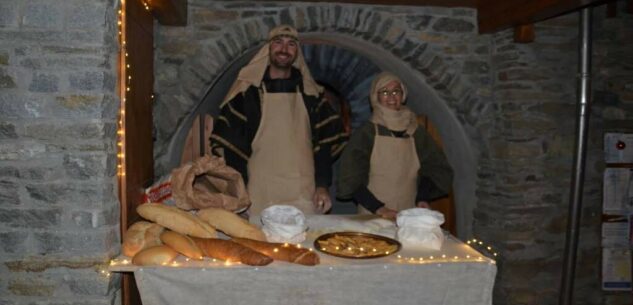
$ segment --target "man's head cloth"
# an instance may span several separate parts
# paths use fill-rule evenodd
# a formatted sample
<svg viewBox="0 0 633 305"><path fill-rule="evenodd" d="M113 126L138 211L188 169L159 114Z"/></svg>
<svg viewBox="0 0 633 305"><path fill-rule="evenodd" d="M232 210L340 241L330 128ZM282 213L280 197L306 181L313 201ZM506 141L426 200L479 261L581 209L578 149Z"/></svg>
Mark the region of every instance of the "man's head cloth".
<svg viewBox="0 0 633 305"><path fill-rule="evenodd" d="M289 25L280 25L270 30L268 37L270 41L278 37L282 36L289 37L297 41L298 41L298 34L297 30L293 27Z"/></svg>

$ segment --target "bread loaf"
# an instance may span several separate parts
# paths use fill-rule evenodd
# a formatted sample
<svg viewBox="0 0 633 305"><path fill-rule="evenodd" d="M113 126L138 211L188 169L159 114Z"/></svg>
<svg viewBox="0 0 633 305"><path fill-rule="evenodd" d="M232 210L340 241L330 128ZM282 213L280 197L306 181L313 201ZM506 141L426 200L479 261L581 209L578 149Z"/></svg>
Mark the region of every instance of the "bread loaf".
<svg viewBox="0 0 633 305"><path fill-rule="evenodd" d="M220 208L206 208L200 210L197 214L198 217L212 226L217 229L232 237L247 238L255 240L266 241L266 237L261 229L234 213Z"/></svg>
<svg viewBox="0 0 633 305"><path fill-rule="evenodd" d="M303 265L312 266L319 264L321 258L315 252L305 248L300 248L294 245L288 244L263 242L254 240L239 238L233 238L232 240L237 243L252 249L258 252L277 260L280 260Z"/></svg>
<svg viewBox="0 0 633 305"><path fill-rule="evenodd" d="M191 238L185 235L172 231L166 231L161 234L160 239L164 244L170 247L180 253L190 258L194 259L199 260L203 259L203 254L201 250Z"/></svg>
<svg viewBox="0 0 633 305"><path fill-rule="evenodd" d="M156 246L161 244L160 235L165 228L157 224L144 221L139 221L130 226L124 235L122 245L122 252L125 256L132 257L136 255L140 251L146 248Z"/></svg>
<svg viewBox="0 0 633 305"><path fill-rule="evenodd" d="M162 245L147 248L137 253L132 259L132 263L139 266L156 265L165 265L170 263L178 256L178 252L168 246Z"/></svg>
<svg viewBox="0 0 633 305"><path fill-rule="evenodd" d="M216 232L214 228L194 215L175 207L157 203L149 203L145 204L142 204L137 207L137 212L144 218L157 223L176 232L183 234L197 237L208 238L217 237Z"/></svg>
<svg viewBox="0 0 633 305"><path fill-rule="evenodd" d="M213 238L196 238L192 238L201 249L205 256L220 259L229 262L238 262L253 266L261 266L270 264L273 260L272 258L229 240L225 240Z"/></svg>

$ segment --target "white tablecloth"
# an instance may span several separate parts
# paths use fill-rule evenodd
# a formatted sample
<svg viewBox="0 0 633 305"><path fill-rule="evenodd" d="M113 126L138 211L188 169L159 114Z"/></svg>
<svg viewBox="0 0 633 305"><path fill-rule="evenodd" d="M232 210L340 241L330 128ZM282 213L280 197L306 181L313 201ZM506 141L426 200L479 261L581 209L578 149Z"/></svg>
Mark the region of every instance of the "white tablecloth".
<svg viewBox="0 0 633 305"><path fill-rule="evenodd" d="M181 257L174 265L157 267L138 267L123 263L124 257L119 257L111 267L111 271L133 271L144 305L174 304L193 305L197 304L246 305L262 304L295 305L340 304L344 305L431 304L436 305L447 304L492 304L492 293L496 272L495 262L453 237L449 235L440 251L403 249L397 253L386 257L373 259L349 259L334 257L320 252L321 264L311 267L276 261L267 266L257 267L242 265L226 265L222 262L209 259L202 261L186 261ZM319 232L318 223L330 224L340 216L319 216L323 221L313 218L310 222L312 231ZM314 235L310 235L303 246L312 247Z"/></svg>

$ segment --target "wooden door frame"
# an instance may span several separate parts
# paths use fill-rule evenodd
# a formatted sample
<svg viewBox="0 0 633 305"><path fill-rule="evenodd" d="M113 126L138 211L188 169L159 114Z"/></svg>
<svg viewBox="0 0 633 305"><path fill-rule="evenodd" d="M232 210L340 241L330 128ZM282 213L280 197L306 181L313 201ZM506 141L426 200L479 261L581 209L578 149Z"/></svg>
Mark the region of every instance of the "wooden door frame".
<svg viewBox="0 0 633 305"><path fill-rule="evenodd" d="M140 219L135 209L141 202L142 189L152 181L154 173L152 127L152 113L154 70L153 64L154 56L153 43L154 17L163 25L186 25L187 11L187 0L155 0L148 2L141 0L121 0L119 14L119 35L120 41L118 90L121 104L119 126L118 154L119 198L121 205L121 219L120 223L121 241L129 226ZM124 273L122 280L122 303L127 305L134 304L141 304L141 299L132 273Z"/></svg>

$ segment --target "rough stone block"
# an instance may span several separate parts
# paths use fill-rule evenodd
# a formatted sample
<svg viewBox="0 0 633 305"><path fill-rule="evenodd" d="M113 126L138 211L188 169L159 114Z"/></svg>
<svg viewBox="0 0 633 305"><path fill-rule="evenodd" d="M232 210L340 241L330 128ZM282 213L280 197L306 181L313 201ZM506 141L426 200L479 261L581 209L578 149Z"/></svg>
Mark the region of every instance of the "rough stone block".
<svg viewBox="0 0 633 305"><path fill-rule="evenodd" d="M88 118L100 118L102 114L102 107L107 96L101 95L69 94L71 95L61 95L55 97L55 102L51 103L50 109L51 115L57 118L75 118L79 117Z"/></svg>
<svg viewBox="0 0 633 305"><path fill-rule="evenodd" d="M46 202L51 204L55 204L69 202L82 202L82 205L87 207L92 206L99 206L105 202L111 202L115 198L113 192L113 184L101 182L97 179L94 183L60 182L37 184L28 184L26 187L28 193L33 199Z"/></svg>
<svg viewBox="0 0 633 305"><path fill-rule="evenodd" d="M74 121L76 122L56 123L35 123L25 126L25 136L41 140L53 140L58 141L71 140L75 141L85 139L85 140L94 139L101 139L113 136L117 132L114 130L110 130L113 124L101 122L84 122Z"/></svg>
<svg viewBox="0 0 633 305"><path fill-rule="evenodd" d="M69 218L68 223L72 223L74 228L83 229L93 229L108 226L114 226L118 224L119 218L119 206L116 204L112 204L108 209L86 209L65 211L68 215L63 216Z"/></svg>
<svg viewBox="0 0 633 305"><path fill-rule="evenodd" d="M72 293L79 296L108 296L112 291L113 283L119 282L110 280L114 277L106 277L100 274L96 274L93 276L76 276L69 279L65 281L69 288Z"/></svg>
<svg viewBox="0 0 633 305"><path fill-rule="evenodd" d="M20 200L19 191L20 187L17 183L10 181L6 181L0 180L0 206L12 206L20 204Z"/></svg>
<svg viewBox="0 0 633 305"><path fill-rule="evenodd" d="M14 139L18 138L18 136L15 130L15 125L12 123L4 122L0 122L0 140L7 139Z"/></svg>
<svg viewBox="0 0 633 305"><path fill-rule="evenodd" d="M433 17L428 15L409 15L411 16L406 16L406 23L409 27L410 29L420 31L425 30L429 24Z"/></svg>
<svg viewBox="0 0 633 305"><path fill-rule="evenodd" d="M477 13L477 10L475 9L457 8L452 10L452 16L461 17L459 16L468 17L475 17Z"/></svg>
<svg viewBox="0 0 633 305"><path fill-rule="evenodd" d="M29 234L23 231L17 232L0 232L0 250L5 253L16 254L23 254L27 252L27 248L26 241Z"/></svg>
<svg viewBox="0 0 633 305"><path fill-rule="evenodd" d="M0 142L0 160L27 160L40 155L46 152L46 147L44 144L36 143L27 143L23 142L13 143L15 142L4 143Z"/></svg>
<svg viewBox="0 0 633 305"><path fill-rule="evenodd" d="M15 178L19 178L20 176L18 168L13 166L0 166L0 177L6 177Z"/></svg>
<svg viewBox="0 0 633 305"><path fill-rule="evenodd" d="M0 118L12 119L21 118L33 118L41 116L41 109L37 106L45 103L46 98L39 98L26 94L19 94L12 92L3 92L0 89Z"/></svg>
<svg viewBox="0 0 633 305"><path fill-rule="evenodd" d="M116 164L116 158L114 154L109 155L102 153L93 153L87 155L83 154L79 155L72 155L68 154L64 156L64 161L63 166L68 177L74 179L85 179L106 177L110 177L115 174Z"/></svg>
<svg viewBox="0 0 633 305"><path fill-rule="evenodd" d="M13 76L9 75L5 69L0 69L0 89L8 89L17 88L16 83Z"/></svg>
<svg viewBox="0 0 633 305"><path fill-rule="evenodd" d="M337 20L335 27L340 31L346 32L350 32L354 31L354 24L358 14L359 10L354 7L346 6L340 9L341 11L340 16ZM340 8L338 5L336 9Z"/></svg>
<svg viewBox="0 0 633 305"><path fill-rule="evenodd" d="M489 72L489 66L487 61L481 61L469 60L464 62L464 65L462 71L465 74L485 74Z"/></svg>
<svg viewBox="0 0 633 305"><path fill-rule="evenodd" d="M58 209L25 209L21 210L15 209L0 209L0 223L6 226L24 228L37 228L41 229L59 226L61 221L61 211Z"/></svg>
<svg viewBox="0 0 633 305"><path fill-rule="evenodd" d="M9 64L9 62L10 56L8 51L0 49L0 65L5 65L5 66Z"/></svg>
<svg viewBox="0 0 633 305"><path fill-rule="evenodd" d="M440 18L433 24L432 29L439 32L463 33L466 32L474 32L476 27L472 22L460 19L456 19L452 18L444 17Z"/></svg>
<svg viewBox="0 0 633 305"><path fill-rule="evenodd" d="M69 44L77 45L85 45L83 44L92 45L102 45L104 42L104 29L99 29L96 30L72 31L66 32L65 40L68 40Z"/></svg>
<svg viewBox="0 0 633 305"><path fill-rule="evenodd" d="M496 139L491 141L491 145L490 148L491 152L491 156L499 158L535 158L543 155L543 149L542 144L536 141L526 142L507 142L507 139L500 140Z"/></svg>
<svg viewBox="0 0 633 305"><path fill-rule="evenodd" d="M9 280L8 286L8 290L14 294L18 296L28 296L35 297L33 296L44 297L52 297L55 291L59 287L59 283L47 278L41 277L25 277L23 278L17 278Z"/></svg>
<svg viewBox="0 0 633 305"><path fill-rule="evenodd" d="M283 9L280 13L280 23L283 24L295 25L294 19L291 14L290 11L290 9L286 8L287 9Z"/></svg>
<svg viewBox="0 0 633 305"><path fill-rule="evenodd" d="M0 4L0 27L17 27L19 18L18 11L20 7L20 3L23 0L3 0Z"/></svg>
<svg viewBox="0 0 633 305"><path fill-rule="evenodd" d="M234 11L218 10L197 10L193 12L191 18L191 22L196 25L213 24L225 24L229 22L237 20L240 16L239 12Z"/></svg>
<svg viewBox="0 0 633 305"><path fill-rule="evenodd" d="M100 29L105 27L106 16L105 15L106 10L105 5L106 4L93 1L83 1L79 2L70 2L67 11L67 15L73 18L66 18L66 29L74 30L75 29L86 30L84 29L93 30Z"/></svg>
<svg viewBox="0 0 633 305"><path fill-rule="evenodd" d="M59 78L57 74L51 73L35 73L29 86L29 91L34 92L42 92L49 93L58 91L59 82Z"/></svg>
<svg viewBox="0 0 633 305"><path fill-rule="evenodd" d="M64 231L58 230L51 232L33 233L35 244L35 248L38 253L51 255L67 253L81 253L85 255L101 253L108 253L120 244L119 240L117 230L105 227L100 229L90 230L84 230L80 232L72 231Z"/></svg>
<svg viewBox="0 0 633 305"><path fill-rule="evenodd" d="M63 27L64 15L63 16L64 5L60 5L60 3L38 0L25 1L22 19L22 25L26 27L30 27L52 29L59 29Z"/></svg>
<svg viewBox="0 0 633 305"><path fill-rule="evenodd" d="M69 77L70 89L77 90L84 90L88 91L100 89L104 88L104 73L100 71L91 71L87 72L78 72L70 74Z"/></svg>

